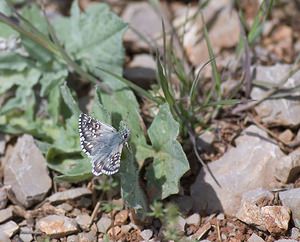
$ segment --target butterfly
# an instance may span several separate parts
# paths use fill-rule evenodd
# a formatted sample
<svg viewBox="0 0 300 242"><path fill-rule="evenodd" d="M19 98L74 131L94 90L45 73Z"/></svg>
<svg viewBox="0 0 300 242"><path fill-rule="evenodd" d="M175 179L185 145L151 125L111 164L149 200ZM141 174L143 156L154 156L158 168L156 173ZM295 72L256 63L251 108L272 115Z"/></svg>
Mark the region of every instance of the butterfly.
<svg viewBox="0 0 300 242"><path fill-rule="evenodd" d="M125 123L126 122L121 121L119 131L118 131L113 127L107 124L101 122L82 112L79 117L79 126L80 142L82 150L85 154L91 158L92 168L92 173L97 176L102 175L100 174L112 175L118 172L120 167L120 163L121 155L124 144L127 144L130 134L130 130Z"/></svg>

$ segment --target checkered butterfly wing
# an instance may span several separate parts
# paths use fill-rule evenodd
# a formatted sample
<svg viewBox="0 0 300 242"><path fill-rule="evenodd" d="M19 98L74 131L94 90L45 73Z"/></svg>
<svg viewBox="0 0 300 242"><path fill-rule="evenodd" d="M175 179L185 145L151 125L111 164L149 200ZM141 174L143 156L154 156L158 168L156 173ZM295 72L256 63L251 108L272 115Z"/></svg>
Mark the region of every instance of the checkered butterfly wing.
<svg viewBox="0 0 300 242"><path fill-rule="evenodd" d="M100 154L92 159L92 164L93 168L92 171L94 175L98 176L102 174L111 175L112 175L118 172L120 167L121 151L122 153L123 144L118 144L120 145L115 146L111 152L107 155L102 155Z"/></svg>
<svg viewBox="0 0 300 242"><path fill-rule="evenodd" d="M109 137L117 133L117 131L111 126L103 123L87 115L82 113L79 118L79 127L80 141L81 147L84 153L90 157L94 157L97 153L99 151L98 149L99 143L104 142L105 142L104 137Z"/></svg>

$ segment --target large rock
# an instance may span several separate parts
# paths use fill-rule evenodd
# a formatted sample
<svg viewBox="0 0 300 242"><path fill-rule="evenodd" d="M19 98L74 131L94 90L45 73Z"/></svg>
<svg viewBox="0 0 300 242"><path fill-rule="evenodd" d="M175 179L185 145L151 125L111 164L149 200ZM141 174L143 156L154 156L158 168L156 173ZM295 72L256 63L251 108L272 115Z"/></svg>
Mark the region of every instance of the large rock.
<svg viewBox="0 0 300 242"><path fill-rule="evenodd" d="M60 203L64 201L77 199L83 196L90 195L91 193L92 192L88 189L83 187L78 187L80 188L76 188L65 190L67 191L57 192L55 193L46 199L51 203Z"/></svg>
<svg viewBox="0 0 300 242"><path fill-rule="evenodd" d="M122 17L125 22L128 22L131 27L139 33L137 34L134 30L130 29L126 32L124 38L125 44L128 44L128 47L133 50L148 49L149 47L148 43L143 40L139 35L141 35L149 41L151 42L162 34L162 22L163 15L160 13L161 16L155 11L147 1L142 1L140 2L130 2L126 7L123 12ZM167 20L163 22L167 25Z"/></svg>
<svg viewBox="0 0 300 242"><path fill-rule="evenodd" d="M279 193L279 197L283 205L291 209L292 213L292 217L295 225L296 227L300 228L300 188L295 188L297 189L293 189L286 191L284 191Z"/></svg>
<svg viewBox="0 0 300 242"><path fill-rule="evenodd" d="M4 163L4 181L5 185L10 185L11 189L19 203L26 207L29 207L33 205L42 201L47 193L51 187L51 180L49 176L47 168L45 159L40 151L35 144L32 136L28 135L24 135L21 137L19 137L16 145L10 157Z"/></svg>
<svg viewBox="0 0 300 242"><path fill-rule="evenodd" d="M218 1L209 1L207 5L201 11L203 14L206 24L209 25L209 38L215 54L218 54L222 48L230 48L236 46L239 40L240 32L240 25L237 12L230 6L230 0L220 0ZM199 10L199 6L176 6L176 2L174 8L175 16L174 23L175 27L179 27L179 33L180 37L184 32L183 39L183 45L192 64L199 66L209 60L209 54L205 39L203 35L203 24ZM198 13L197 17L192 17ZM186 20L190 18L190 22Z"/></svg>
<svg viewBox="0 0 300 242"><path fill-rule="evenodd" d="M269 138L265 132L255 126L251 126L244 130L241 136L236 139L236 148L231 148L218 160L210 163L209 167L221 186L216 183L213 178L202 169L199 174L195 182L191 188L191 195L194 201L194 210L209 213L220 212L224 212L230 215L235 215L240 206L242 194L248 191L256 189L261 187L266 189L276 187L278 183L274 176L275 170L279 159L284 155L277 145Z"/></svg>
<svg viewBox="0 0 300 242"><path fill-rule="evenodd" d="M39 220L38 220L36 228L53 238L57 238L64 237L68 235L72 234L78 231L77 224L74 219L69 218L65 216L54 215L50 215L48 216L43 218Z"/></svg>
<svg viewBox="0 0 300 242"><path fill-rule="evenodd" d="M294 126L300 124L300 103L298 99L300 92L296 89L294 89L300 85L300 71L291 76L283 86L283 88L288 89L295 90L295 91L289 93L288 97L282 98L269 98L258 105L254 108L264 123L271 125L279 125ZM280 64L277 64L273 66L260 66L256 67L256 75L255 80L261 81L270 85L274 87L277 85L285 78L292 66ZM265 96L268 91L264 88L254 87L251 93L251 98L254 100L259 100ZM282 93L277 94L286 94L286 92Z"/></svg>

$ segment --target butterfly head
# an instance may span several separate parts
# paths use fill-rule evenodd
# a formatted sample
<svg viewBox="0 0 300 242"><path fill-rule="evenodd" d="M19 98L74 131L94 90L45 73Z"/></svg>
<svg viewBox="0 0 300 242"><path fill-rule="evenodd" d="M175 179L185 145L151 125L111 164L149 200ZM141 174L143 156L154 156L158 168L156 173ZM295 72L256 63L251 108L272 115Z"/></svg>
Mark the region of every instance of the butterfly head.
<svg viewBox="0 0 300 242"><path fill-rule="evenodd" d="M124 143L127 143L128 140L130 135L130 130L127 125L124 121L122 121L120 122L119 133Z"/></svg>

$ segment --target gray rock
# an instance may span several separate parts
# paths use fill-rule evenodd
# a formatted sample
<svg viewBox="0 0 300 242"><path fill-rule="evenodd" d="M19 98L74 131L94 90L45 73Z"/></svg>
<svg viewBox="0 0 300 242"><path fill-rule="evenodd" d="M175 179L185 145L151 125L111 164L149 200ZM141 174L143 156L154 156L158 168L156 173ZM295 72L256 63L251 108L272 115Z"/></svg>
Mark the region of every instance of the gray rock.
<svg viewBox="0 0 300 242"><path fill-rule="evenodd" d="M37 221L37 229L54 238L60 238L78 232L77 225L74 219L69 218L65 216L53 215L49 215L45 217L44 217Z"/></svg>
<svg viewBox="0 0 300 242"><path fill-rule="evenodd" d="M109 228L112 224L112 220L110 218L103 216L98 220L97 224L98 232L105 233L106 233Z"/></svg>
<svg viewBox="0 0 300 242"><path fill-rule="evenodd" d="M201 219L199 214L195 213L191 215L187 218L186 217L186 222L188 225L192 225L199 226L200 222L200 218Z"/></svg>
<svg viewBox="0 0 300 242"><path fill-rule="evenodd" d="M34 239L33 238L32 234L30 234L20 233L20 239L24 242L30 242Z"/></svg>
<svg viewBox="0 0 300 242"><path fill-rule="evenodd" d="M21 227L20 230L20 238L21 238L23 242L30 242L34 239L33 238L32 234L34 233L32 229L28 227ZM20 222L19 226L22 226ZM25 223L26 225L26 220Z"/></svg>
<svg viewBox="0 0 300 242"><path fill-rule="evenodd" d="M91 232L88 232L84 233L86 232L79 233L78 238L79 236L79 241L82 242L92 242L97 241L96 234L92 232L94 231L89 231Z"/></svg>
<svg viewBox="0 0 300 242"><path fill-rule="evenodd" d="M145 2L130 2L124 10L122 16L123 20L127 23L141 34L150 41L161 35L162 31L161 17L158 15L148 2L144 1ZM130 29L124 35L125 46L127 44L129 48L134 50L147 49L149 48L148 44L138 35ZM166 31L168 31L168 26L166 26ZM166 19L163 23L167 23Z"/></svg>
<svg viewBox="0 0 300 242"><path fill-rule="evenodd" d="M297 149L289 154L289 155L283 157L279 160L278 165L275 170L275 175L277 179L284 183L289 183L294 181L297 177L300 171L300 149Z"/></svg>
<svg viewBox="0 0 300 242"><path fill-rule="evenodd" d="M4 164L4 184L9 185L17 200L19 202L25 207L29 207L37 203L42 201L51 187L52 182L47 170L46 161L41 152L37 147L34 142L33 136L28 135L24 135L19 137L17 143L11 156Z"/></svg>
<svg viewBox="0 0 300 242"><path fill-rule="evenodd" d="M279 193L279 197L283 205L291 209L292 213L292 217L295 225L297 228L300 228L300 209L299 211L300 203L300 188L295 188L297 189L293 189L286 191L284 191Z"/></svg>
<svg viewBox="0 0 300 242"><path fill-rule="evenodd" d="M156 66L155 61L154 61L152 56L147 54L139 54L134 56L134 58L130 64L124 70L124 77L132 81L136 84L144 88L145 89L149 89L151 85L155 83L156 77L156 70L155 72Z"/></svg>
<svg viewBox="0 0 300 242"><path fill-rule="evenodd" d="M9 220L11 217L12 219L13 213L12 209L13 208L9 207L8 208L0 210L0 223L4 223L2 222Z"/></svg>
<svg viewBox="0 0 300 242"><path fill-rule="evenodd" d="M191 187L191 195L194 202L194 209L197 211L204 211L210 214L216 212L223 212L234 217L240 206L242 194L248 191L256 189L261 187L266 189L278 186L278 182L274 176L275 171L279 159L285 155L279 148L267 135L264 131L253 125L244 130L240 137L235 140L236 148L229 149L220 159L209 164L210 169L222 187L217 185L213 178L202 169L199 174L195 182Z"/></svg>
<svg viewBox="0 0 300 242"><path fill-rule="evenodd" d="M299 239L300 237L300 232L298 228L294 227L291 229L291 239Z"/></svg>
<svg viewBox="0 0 300 242"><path fill-rule="evenodd" d="M215 54L218 54L222 48L228 48L236 46L239 40L240 34L240 29L238 16L237 12L230 7L230 0L223 0L221 1L210 1L202 10L203 15L206 23L213 21L209 29L209 38ZM198 11L199 11L197 6L188 6L180 5L175 11L175 17L173 22L174 26L178 27L179 36L183 35L183 45L191 63L196 66L200 66L209 59L209 55L205 40L202 34L203 26L200 13L194 21L187 21L187 19L193 16Z"/></svg>
<svg viewBox="0 0 300 242"><path fill-rule="evenodd" d="M91 221L91 217L87 214L80 214L82 215L78 215L75 220L82 230L87 230L89 227L89 225Z"/></svg>
<svg viewBox="0 0 300 242"><path fill-rule="evenodd" d="M209 131L206 131L200 135L198 140L198 144L197 144L199 149L208 152L213 152L213 148L212 144L215 139L215 134L213 132Z"/></svg>
<svg viewBox="0 0 300 242"><path fill-rule="evenodd" d="M76 235L71 235L67 237L67 242L80 242L79 239L80 238Z"/></svg>
<svg viewBox="0 0 300 242"><path fill-rule="evenodd" d="M14 221L10 221L0 225L0 231L1 231L9 237L11 237L16 234L19 229L19 227Z"/></svg>
<svg viewBox="0 0 300 242"><path fill-rule="evenodd" d="M260 237L254 233L253 233L247 241L248 242L265 242L265 240L264 240Z"/></svg>
<svg viewBox="0 0 300 242"><path fill-rule="evenodd" d="M65 191L56 193L47 198L47 202L48 201L51 203L59 203L68 200L73 200L81 197L86 195L90 195L91 193L92 192L88 189L83 187L81 188L77 188L69 189Z"/></svg>
<svg viewBox="0 0 300 242"><path fill-rule="evenodd" d="M2 231L0 231L0 241L3 242L11 242L11 241L8 235Z"/></svg>
<svg viewBox="0 0 300 242"><path fill-rule="evenodd" d="M68 212L72 211L73 207L69 204L67 203L63 203L61 204L57 206L55 206L59 209L61 209L67 212Z"/></svg>
<svg viewBox="0 0 300 242"><path fill-rule="evenodd" d="M7 188L5 187L1 187L0 190L0 209L2 209L6 207L8 199L7 194Z"/></svg>
<svg viewBox="0 0 300 242"><path fill-rule="evenodd" d="M144 229L146 230L141 231L140 235L145 241L149 241L153 235L153 231L149 229Z"/></svg>
<svg viewBox="0 0 300 242"><path fill-rule="evenodd" d="M299 90L288 94L288 98L269 98L258 105L254 107L256 111L264 123L271 125L277 125L294 126L300 124L300 104L298 100L290 97L298 97L300 94ZM273 66L258 66L256 69L256 80L265 81L263 82L268 83L273 86L277 84L286 76L292 66L290 65L277 64ZM293 88L300 85L300 70L291 77L288 80L283 86L285 88ZM253 87L251 94L251 98L255 100L259 100L266 94L267 90L257 87Z"/></svg>

